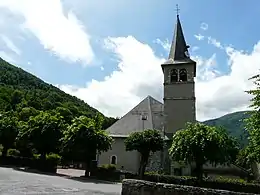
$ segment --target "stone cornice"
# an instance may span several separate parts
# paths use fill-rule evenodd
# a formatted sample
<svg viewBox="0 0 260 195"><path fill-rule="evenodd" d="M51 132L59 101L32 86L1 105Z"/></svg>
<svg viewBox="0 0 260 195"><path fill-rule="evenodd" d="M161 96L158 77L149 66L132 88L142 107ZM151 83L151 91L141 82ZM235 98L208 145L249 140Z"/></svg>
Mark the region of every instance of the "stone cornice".
<svg viewBox="0 0 260 195"><path fill-rule="evenodd" d="M196 98L197 97L167 97L163 98L164 102L166 100L194 100L195 102Z"/></svg>

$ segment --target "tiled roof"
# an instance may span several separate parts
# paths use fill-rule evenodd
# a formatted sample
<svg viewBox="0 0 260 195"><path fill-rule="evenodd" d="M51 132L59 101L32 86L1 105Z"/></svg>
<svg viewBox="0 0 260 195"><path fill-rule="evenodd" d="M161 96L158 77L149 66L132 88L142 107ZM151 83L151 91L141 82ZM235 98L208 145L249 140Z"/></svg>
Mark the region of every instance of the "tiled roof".
<svg viewBox="0 0 260 195"><path fill-rule="evenodd" d="M114 137L123 137L127 136L131 133L133 132L137 132L141 131L145 129L153 129L162 130L163 124L163 104L150 96L148 96L129 112L125 115L119 120L107 129L108 133ZM145 116L147 120L142 120Z"/></svg>

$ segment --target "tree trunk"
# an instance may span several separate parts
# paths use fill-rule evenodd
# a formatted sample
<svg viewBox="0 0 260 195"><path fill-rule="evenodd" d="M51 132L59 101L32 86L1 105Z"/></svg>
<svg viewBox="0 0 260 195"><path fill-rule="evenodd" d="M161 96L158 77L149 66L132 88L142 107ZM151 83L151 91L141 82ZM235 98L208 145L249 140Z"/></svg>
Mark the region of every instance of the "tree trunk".
<svg viewBox="0 0 260 195"><path fill-rule="evenodd" d="M90 160L86 160L85 169L85 177L89 177L90 175L91 169L90 165L90 163L91 165Z"/></svg>
<svg viewBox="0 0 260 195"><path fill-rule="evenodd" d="M142 178L143 180L145 171L148 161L149 157L149 153L147 156L147 154L143 155L141 153L141 157L139 169L139 176L141 180Z"/></svg>
<svg viewBox="0 0 260 195"><path fill-rule="evenodd" d="M203 177L203 163L197 162L196 161L196 165L195 172L196 176L199 182L202 181Z"/></svg>
<svg viewBox="0 0 260 195"><path fill-rule="evenodd" d="M7 147L3 147L2 154L3 157L6 157L7 155L8 148Z"/></svg>
<svg viewBox="0 0 260 195"><path fill-rule="evenodd" d="M46 159L46 153L42 153L40 156L40 159L43 161L47 160Z"/></svg>

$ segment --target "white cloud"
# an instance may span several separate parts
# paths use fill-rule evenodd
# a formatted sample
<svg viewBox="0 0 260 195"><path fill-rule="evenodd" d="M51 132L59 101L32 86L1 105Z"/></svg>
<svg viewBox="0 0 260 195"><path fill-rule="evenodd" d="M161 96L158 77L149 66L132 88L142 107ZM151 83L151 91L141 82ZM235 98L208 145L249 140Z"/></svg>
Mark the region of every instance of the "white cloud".
<svg viewBox="0 0 260 195"><path fill-rule="evenodd" d="M224 49L224 45L223 47L222 44L214 38L210 37L208 37L208 43L211 44L220 49Z"/></svg>
<svg viewBox="0 0 260 195"><path fill-rule="evenodd" d="M18 55L21 55L21 50L11 41L13 40L10 40L7 36L3 35L0 35L0 37L4 42L9 49Z"/></svg>
<svg viewBox="0 0 260 195"><path fill-rule="evenodd" d="M67 16L65 16L62 5L61 0L22 0L24 1L16 0L0 0L0 8L6 8L10 10L12 14L22 16L24 20L20 26L23 30L27 31L28 30L39 39L44 48L52 52L61 58L67 60L74 62L79 61L86 65L92 62L94 58L94 54L90 44L90 36L86 32L86 30L83 26L79 20L72 11L69 11ZM11 25L10 23L5 25Z"/></svg>
<svg viewBox="0 0 260 195"><path fill-rule="evenodd" d="M191 51L194 52L200 49L198 46L195 46L191 48Z"/></svg>
<svg viewBox="0 0 260 195"><path fill-rule="evenodd" d="M102 66L100 66L101 71L104 71L104 67Z"/></svg>
<svg viewBox="0 0 260 195"><path fill-rule="evenodd" d="M70 86L60 86L61 89L82 99L98 109L105 114L115 116L120 116L136 105L140 100L150 94L161 100L162 92L161 84L162 82L162 71L160 65L163 61L156 57L151 47L138 41L130 35L129 37L109 38L105 41L106 48L110 49L119 59L118 70L113 72L102 81L93 80L87 84L86 88L81 88L81 89ZM91 96L85 94L93 94Z"/></svg>
<svg viewBox="0 0 260 195"><path fill-rule="evenodd" d="M170 51L171 43L167 38L165 41L163 41L157 38L154 42L160 45L168 52Z"/></svg>
<svg viewBox="0 0 260 195"><path fill-rule="evenodd" d="M194 35L195 38L200 41L203 40L204 40L204 36L200 34L196 35Z"/></svg>
<svg viewBox="0 0 260 195"><path fill-rule="evenodd" d="M208 24L203 22L202 24L201 22L200 28L205 31L208 30Z"/></svg>
<svg viewBox="0 0 260 195"><path fill-rule="evenodd" d="M127 112L146 96L151 95L162 101L162 83L163 75L160 65L163 61L163 59L156 57L151 47L138 41L134 37L129 37L109 38L106 42L107 48L114 52L118 58L118 70L113 72L102 81L93 80L84 88L78 88L74 86L58 86L63 90L84 100L92 106L98 109L105 114L111 116L121 116ZM218 66L216 58L216 54L214 54L208 59L197 56L193 57L197 62L198 71L196 81L197 113L198 120L203 120L220 116L231 112L248 109L250 96L243 91L253 88L253 83L247 79L256 74L260 67L260 42L254 46L252 53L243 53L232 48L226 48L226 52L229 60L230 73L223 75L218 71Z"/></svg>
<svg viewBox="0 0 260 195"><path fill-rule="evenodd" d="M4 51L0 51L0 58L1 58L7 61L7 62L15 64L17 62L14 56L13 55L8 53Z"/></svg>

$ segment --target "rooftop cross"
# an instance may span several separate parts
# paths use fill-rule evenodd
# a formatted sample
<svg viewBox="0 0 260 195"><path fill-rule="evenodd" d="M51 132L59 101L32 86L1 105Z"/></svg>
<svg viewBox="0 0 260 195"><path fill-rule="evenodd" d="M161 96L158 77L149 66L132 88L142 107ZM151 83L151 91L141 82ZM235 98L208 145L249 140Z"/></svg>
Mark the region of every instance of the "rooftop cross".
<svg viewBox="0 0 260 195"><path fill-rule="evenodd" d="M176 9L175 9L178 17L179 14L179 10L180 11L178 4L176 4Z"/></svg>

